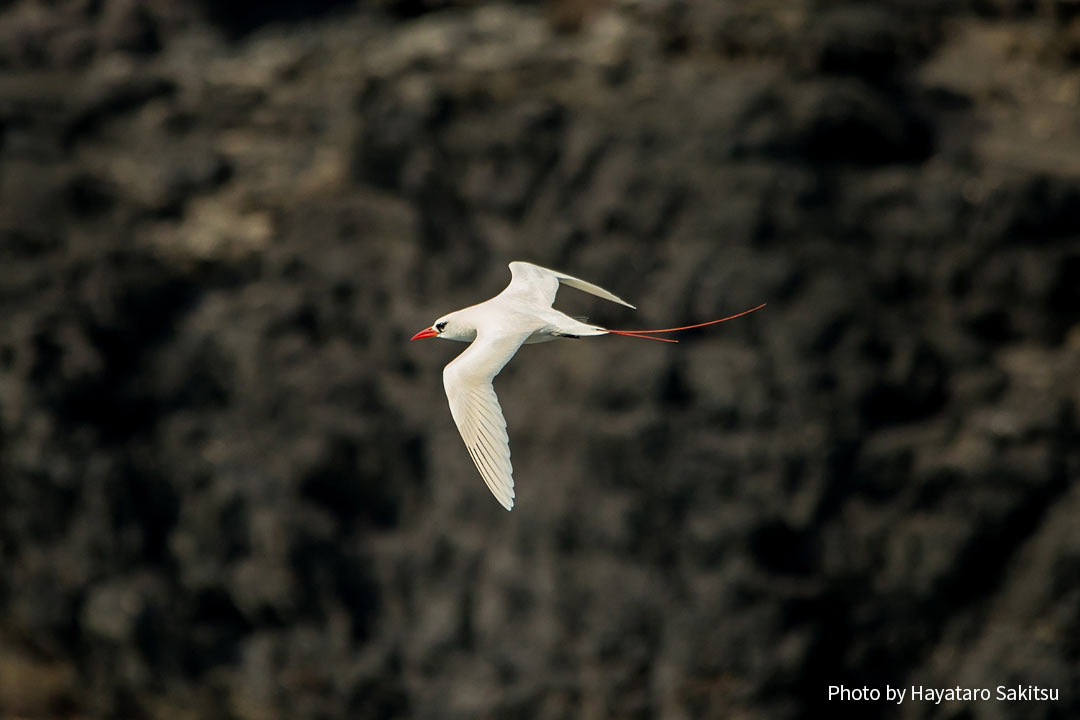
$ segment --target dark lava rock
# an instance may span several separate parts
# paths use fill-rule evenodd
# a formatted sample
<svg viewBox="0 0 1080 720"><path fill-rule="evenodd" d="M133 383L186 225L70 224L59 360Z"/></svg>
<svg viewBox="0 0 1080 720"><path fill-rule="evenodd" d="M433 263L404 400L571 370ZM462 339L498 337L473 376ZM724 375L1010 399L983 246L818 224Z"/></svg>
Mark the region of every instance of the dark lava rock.
<svg viewBox="0 0 1080 720"><path fill-rule="evenodd" d="M409 1L289 3L53 2L0 2L0 717L50 718L739 717L1077 717L1080 476L1080 237L1074 85L1061 43L1069 3L841 3L529 3ZM407 341L439 315L498 293L511 260L528 259L602 284L640 307L638 313L565 289L558 307L611 327L667 327L715 318L766 302L764 310L717 327L685 332L676 346L614 337L524 347L495 381L508 423L518 494L513 514L498 508L472 466L447 410L439 372L462 346ZM1061 689L1057 703L840 704L826 700L829 684L861 687L1032 684Z"/></svg>
<svg viewBox="0 0 1080 720"><path fill-rule="evenodd" d="M826 8L820 14L815 13L807 24L805 41L800 48L806 59L806 63L817 72L827 75L851 75L872 80L887 81L909 71L930 48L932 38L923 37L931 24L918 17L905 17L899 7L882 4L855 4Z"/></svg>

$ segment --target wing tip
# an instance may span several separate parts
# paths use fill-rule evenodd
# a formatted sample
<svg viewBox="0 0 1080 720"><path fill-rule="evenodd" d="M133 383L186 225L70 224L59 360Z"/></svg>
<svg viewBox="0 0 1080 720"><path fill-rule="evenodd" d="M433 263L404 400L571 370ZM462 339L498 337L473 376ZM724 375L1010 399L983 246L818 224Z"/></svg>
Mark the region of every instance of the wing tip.
<svg viewBox="0 0 1080 720"><path fill-rule="evenodd" d="M514 487L512 477L511 477L509 486L507 489L507 495L506 502L503 502L502 499L497 498L501 504L508 512L512 510L515 504L516 493Z"/></svg>

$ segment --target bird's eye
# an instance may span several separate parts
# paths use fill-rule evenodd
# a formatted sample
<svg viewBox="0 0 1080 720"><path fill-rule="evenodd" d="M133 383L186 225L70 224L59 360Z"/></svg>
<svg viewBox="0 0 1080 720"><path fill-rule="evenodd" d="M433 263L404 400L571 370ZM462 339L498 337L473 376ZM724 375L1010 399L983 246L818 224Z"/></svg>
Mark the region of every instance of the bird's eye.
<svg viewBox="0 0 1080 720"><path fill-rule="evenodd" d="M435 324L435 328L438 332L442 332L444 329L447 323L448 322L444 320L439 322Z"/></svg>

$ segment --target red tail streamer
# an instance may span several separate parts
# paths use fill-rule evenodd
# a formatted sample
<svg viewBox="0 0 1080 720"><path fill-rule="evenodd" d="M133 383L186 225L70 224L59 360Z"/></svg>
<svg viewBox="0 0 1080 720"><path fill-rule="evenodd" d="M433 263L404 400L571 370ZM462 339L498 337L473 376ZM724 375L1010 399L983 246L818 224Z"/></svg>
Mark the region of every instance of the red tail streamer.
<svg viewBox="0 0 1080 720"><path fill-rule="evenodd" d="M607 333L615 334L643 339L673 343L677 343L678 341L673 339L663 338L645 334L640 334L635 332L615 330L608 330Z"/></svg>
<svg viewBox="0 0 1080 720"><path fill-rule="evenodd" d="M626 336L637 337L644 339L657 340L668 342L677 342L676 340L664 338L650 337L654 334L676 332L717 324L743 316L765 307L767 303L762 304L748 310L716 320L680 327L662 329L644 330L608 330L609 333L617 334Z"/></svg>

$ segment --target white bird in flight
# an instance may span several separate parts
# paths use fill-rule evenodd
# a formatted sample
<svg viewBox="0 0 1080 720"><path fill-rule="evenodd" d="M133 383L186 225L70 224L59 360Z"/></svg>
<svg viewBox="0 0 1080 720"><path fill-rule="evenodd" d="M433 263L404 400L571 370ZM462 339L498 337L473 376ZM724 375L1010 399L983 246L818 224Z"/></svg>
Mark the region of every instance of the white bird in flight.
<svg viewBox="0 0 1080 720"><path fill-rule="evenodd" d="M471 343L469 347L443 368L443 381L452 416L475 464L489 489L504 508L512 510L515 496L506 423L492 384L494 378L523 344L546 342L562 338L575 338L613 334L667 342L677 341L652 335L711 325L745 315L761 308L764 304L722 319L676 328L628 331L603 328L566 315L552 307L560 283L636 310L636 308L607 290L572 276L525 262L510 262L511 282L500 294L484 302L447 314L413 336L411 340L432 337Z"/></svg>

